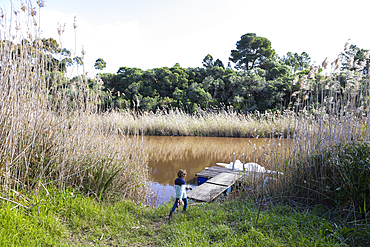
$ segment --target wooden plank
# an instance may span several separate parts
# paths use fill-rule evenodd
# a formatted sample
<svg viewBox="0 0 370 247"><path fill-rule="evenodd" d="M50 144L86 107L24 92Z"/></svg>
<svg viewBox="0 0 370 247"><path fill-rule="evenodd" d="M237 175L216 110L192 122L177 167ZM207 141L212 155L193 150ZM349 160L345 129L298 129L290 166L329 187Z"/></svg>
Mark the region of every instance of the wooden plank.
<svg viewBox="0 0 370 247"><path fill-rule="evenodd" d="M238 170L234 170L224 167L217 166L213 166L208 169L210 170L222 172L233 173L237 173L242 172Z"/></svg>
<svg viewBox="0 0 370 247"><path fill-rule="evenodd" d="M270 174L274 174L275 172L269 170L265 173L258 172L252 171L246 171L234 170L224 167L217 166L213 166L196 174L196 176L209 178L206 182L199 186L188 192L188 198L193 199L199 201L208 202L213 200L228 188L234 184L237 180L241 179L242 181L259 180L263 181L264 178Z"/></svg>
<svg viewBox="0 0 370 247"><path fill-rule="evenodd" d="M209 171L208 169L203 171L202 171L198 173L196 173L196 176L208 178L211 178L216 176L222 173L220 172Z"/></svg>
<svg viewBox="0 0 370 247"><path fill-rule="evenodd" d="M234 170L223 167L213 166L194 175L201 177L212 178L222 173L242 174L244 175L244 172L239 170ZM277 172L268 170L264 173L252 171L246 171L245 174L247 176L256 176L258 177L262 176L271 175L276 176L276 173ZM279 173L279 175L282 174L284 173Z"/></svg>
<svg viewBox="0 0 370 247"><path fill-rule="evenodd" d="M223 192L228 188L235 183L236 180L241 176L240 174L228 173L222 173L212 178L203 184L193 189L192 191L188 192L188 198L200 201L207 202L211 201L221 194Z"/></svg>
<svg viewBox="0 0 370 247"><path fill-rule="evenodd" d="M229 187L206 183L202 184L202 185L195 188L187 193L187 197L194 200L206 202L212 201L214 199Z"/></svg>
<svg viewBox="0 0 370 247"><path fill-rule="evenodd" d="M229 173L222 173L212 178L205 182L208 183L230 187L233 183L234 185L235 181L239 179L242 175Z"/></svg>
<svg viewBox="0 0 370 247"><path fill-rule="evenodd" d="M198 173L196 173L196 176L204 177L209 178L211 178L216 176L222 173L227 173L238 174L242 173L242 171L234 170L223 167L213 166L209 168Z"/></svg>

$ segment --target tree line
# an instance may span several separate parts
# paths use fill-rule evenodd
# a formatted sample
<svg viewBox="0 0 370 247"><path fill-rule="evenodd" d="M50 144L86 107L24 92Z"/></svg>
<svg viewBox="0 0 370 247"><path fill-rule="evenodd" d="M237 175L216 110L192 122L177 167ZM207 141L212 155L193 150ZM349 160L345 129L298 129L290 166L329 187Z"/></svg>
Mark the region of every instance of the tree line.
<svg viewBox="0 0 370 247"><path fill-rule="evenodd" d="M109 97L111 105L118 108L133 108L147 111L159 108L179 107L190 112L195 112L199 108L216 108L232 106L236 110L242 112L284 109L295 100L292 96L301 89L303 83L296 83L302 78L309 78L313 84L319 84L323 67L327 67L327 61L318 67L312 67L310 57L305 51L300 54L289 52L280 58L271 46L271 42L266 38L258 36L254 33L246 33L236 44L236 49L232 50L227 67L218 59L214 60L211 54L206 55L202 63L203 67L183 68L178 63L171 67L166 67L143 70L139 68L120 67L116 74L104 73L100 74L103 83L103 89ZM368 76L369 60L368 51L359 48L355 45L351 45L340 55L340 66L338 74L343 85L345 84L345 74L359 66L363 67L362 73Z"/></svg>
<svg viewBox="0 0 370 247"><path fill-rule="evenodd" d="M267 38L257 36L255 33L246 33L236 44L236 49L231 51L227 66L219 59L215 59L209 54L205 56L202 62L202 67L183 68L178 63L171 67L156 68L145 70L129 67L120 67L116 73L99 73L102 91L101 95L103 100L99 109L106 110L112 108L128 108L146 111L154 111L158 108L180 108L188 112L195 112L199 108L213 108L232 107L239 112L261 111L279 109L285 109L294 99L293 97L303 84L296 81L308 76L312 80L318 82L322 76L320 73L322 68L312 69L310 56L304 51L300 54L289 52L282 57L278 56ZM69 79L64 77L67 67L77 63L77 67L83 64L83 59L77 56L72 58L69 50L60 47L55 39L41 39L43 47L42 61L45 65L46 71L51 74L50 78L55 77L58 72L60 88L67 89L69 84L76 82L76 78ZM369 66L368 51L359 48L355 45L350 45L341 55L339 75L344 85L346 72L353 70L360 65L364 68L362 72L367 76ZM106 66L104 59L98 58L93 66L98 70L103 70ZM21 53L16 44L10 44L11 50L15 55ZM90 88L96 88L96 82L90 79ZM35 42L24 40L30 46L36 46ZM2 41L1 46L6 45L6 41Z"/></svg>
<svg viewBox="0 0 370 247"><path fill-rule="evenodd" d="M235 109L244 112L257 110L262 111L269 109L281 109L290 102L290 96L297 86L292 84L294 77L297 73L304 74L309 74L310 58L306 52L299 54L290 52L280 58L271 47L271 43L267 38L259 37L253 33L249 33L242 36L236 45L236 49L231 51L230 61L226 68L221 60L213 58L210 54L206 55L202 63L203 67L184 68L177 64L172 67L166 67L143 70L139 68L120 67L116 74L106 73L100 74L105 92L110 95L110 101L115 107L122 108L128 107L147 111L159 108L178 107L194 113L199 107L204 108L231 106ZM230 62L235 65L233 69Z"/></svg>

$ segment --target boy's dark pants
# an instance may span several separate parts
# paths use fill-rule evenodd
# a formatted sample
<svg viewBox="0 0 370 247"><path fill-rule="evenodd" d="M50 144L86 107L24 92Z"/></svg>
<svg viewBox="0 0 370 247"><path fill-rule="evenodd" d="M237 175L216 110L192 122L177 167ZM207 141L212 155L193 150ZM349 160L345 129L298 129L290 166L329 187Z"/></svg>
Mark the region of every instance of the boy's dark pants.
<svg viewBox="0 0 370 247"><path fill-rule="evenodd" d="M184 203L183 211L187 212L186 211L188 205L188 201L187 198L183 198L182 200ZM179 199L180 198L176 198L174 205L171 211L172 213L175 212L177 206L177 202Z"/></svg>

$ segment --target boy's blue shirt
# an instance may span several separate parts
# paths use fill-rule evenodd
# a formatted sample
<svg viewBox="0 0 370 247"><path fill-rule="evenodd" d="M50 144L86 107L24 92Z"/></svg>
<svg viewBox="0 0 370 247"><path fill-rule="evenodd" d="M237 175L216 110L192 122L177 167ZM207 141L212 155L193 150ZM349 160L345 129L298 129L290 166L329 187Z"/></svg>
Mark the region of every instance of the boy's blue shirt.
<svg viewBox="0 0 370 247"><path fill-rule="evenodd" d="M177 178L175 181L175 187L174 185L176 192L176 198L179 199L187 198L186 193L185 184L186 186L186 181L182 178Z"/></svg>

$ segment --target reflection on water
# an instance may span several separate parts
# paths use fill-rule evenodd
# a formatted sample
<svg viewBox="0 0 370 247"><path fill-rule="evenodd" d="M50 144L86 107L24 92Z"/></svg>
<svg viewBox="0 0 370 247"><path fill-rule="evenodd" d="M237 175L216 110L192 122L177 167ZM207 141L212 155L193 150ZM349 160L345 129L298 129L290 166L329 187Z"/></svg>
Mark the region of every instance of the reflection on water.
<svg viewBox="0 0 370 247"><path fill-rule="evenodd" d="M265 138L261 139L249 138L202 137L180 137L158 136L147 136L146 147L149 152L149 165L153 182L151 185L158 199L159 203L165 202L175 194L173 186L174 181L177 177L177 171L184 168L187 172L186 180L188 185L196 186L196 181L195 174L205 169L205 167L210 167L219 162L226 163L231 163L234 151L236 158L242 160L242 154L245 153L245 162L256 162L268 169L275 169L266 163L263 154L274 149L279 149L287 141Z"/></svg>
<svg viewBox="0 0 370 247"><path fill-rule="evenodd" d="M155 193L155 198L151 198L151 204L154 205L160 204L163 202L167 202L174 194L175 196L175 191L174 187L168 184L167 185L161 184L157 182L150 182L149 186L150 186Z"/></svg>
<svg viewBox="0 0 370 247"><path fill-rule="evenodd" d="M151 187L155 195L155 197L151 198L151 205L158 205L168 201L173 197L175 196L175 189L173 185L167 184L166 185L156 182L150 182L149 186ZM196 183L196 181L187 181L187 186L193 188L197 186Z"/></svg>

